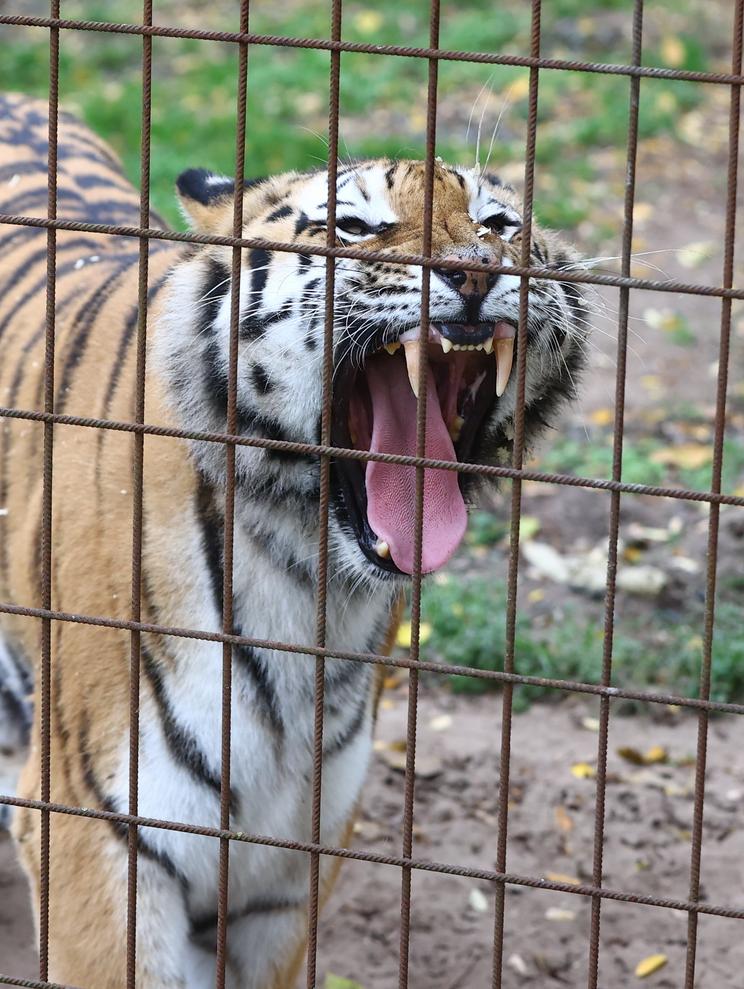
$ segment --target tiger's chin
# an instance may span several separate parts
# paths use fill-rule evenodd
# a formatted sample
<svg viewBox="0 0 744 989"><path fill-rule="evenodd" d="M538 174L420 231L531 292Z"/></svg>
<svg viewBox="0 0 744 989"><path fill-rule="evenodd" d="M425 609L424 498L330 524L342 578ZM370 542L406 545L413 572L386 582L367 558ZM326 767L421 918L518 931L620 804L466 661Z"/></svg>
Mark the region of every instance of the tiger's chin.
<svg viewBox="0 0 744 989"><path fill-rule="evenodd" d="M416 456L419 449L419 420L421 411L425 458L449 464L485 463L484 434L510 382L515 348L515 326L509 321L474 324L431 322L428 329L425 409L419 411L420 331L418 326L381 341L380 348L371 350L360 367L342 361L335 374L332 445L380 455ZM332 483L337 516L343 528L352 533L367 563L379 577L408 579L416 569L418 550L416 537L417 467L378 459L368 461L342 458L333 463ZM474 475L446 467L424 468L420 564L422 573L430 573L444 566L460 546L467 524L466 500Z"/></svg>

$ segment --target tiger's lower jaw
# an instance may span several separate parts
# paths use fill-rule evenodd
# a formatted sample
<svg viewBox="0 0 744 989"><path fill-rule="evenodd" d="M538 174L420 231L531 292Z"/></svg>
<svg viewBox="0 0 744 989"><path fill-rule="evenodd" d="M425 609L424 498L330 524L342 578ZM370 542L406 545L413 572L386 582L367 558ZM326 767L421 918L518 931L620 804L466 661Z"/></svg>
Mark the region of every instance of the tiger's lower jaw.
<svg viewBox="0 0 744 989"><path fill-rule="evenodd" d="M410 577L419 565L423 574L437 570L451 558L463 538L467 522L466 497L472 477L448 467L424 468L423 491L419 491L416 467L375 458L369 461L341 458L332 465L332 480L337 516L343 528L350 530L370 567L379 577ZM467 327L432 323L427 343L426 406L422 425L427 458L450 464L480 462L484 430L509 382L514 350L514 328L505 322ZM332 434L333 445L383 455L416 456L419 448L419 331L410 330L368 357L361 368L344 365L337 369ZM422 495L420 561L416 535L418 494Z"/></svg>

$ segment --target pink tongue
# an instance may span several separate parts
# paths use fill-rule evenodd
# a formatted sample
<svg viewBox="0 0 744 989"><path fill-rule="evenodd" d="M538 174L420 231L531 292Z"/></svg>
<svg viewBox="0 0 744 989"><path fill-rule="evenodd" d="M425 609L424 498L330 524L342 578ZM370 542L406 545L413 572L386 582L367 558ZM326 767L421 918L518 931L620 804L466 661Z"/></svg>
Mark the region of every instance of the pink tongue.
<svg viewBox="0 0 744 989"><path fill-rule="evenodd" d="M411 574L414 566L415 499L416 468L370 461L366 467L367 508L369 524L377 535L388 543L393 561L401 571ZM404 359L372 358L367 365L367 379L372 403L373 417L371 452L416 456L416 399L410 386ZM442 566L454 553L462 539L466 528L466 511L455 471L425 469L424 481L422 572L431 572ZM456 462L453 444L442 416L433 374L430 366L427 371L426 434L426 457Z"/></svg>

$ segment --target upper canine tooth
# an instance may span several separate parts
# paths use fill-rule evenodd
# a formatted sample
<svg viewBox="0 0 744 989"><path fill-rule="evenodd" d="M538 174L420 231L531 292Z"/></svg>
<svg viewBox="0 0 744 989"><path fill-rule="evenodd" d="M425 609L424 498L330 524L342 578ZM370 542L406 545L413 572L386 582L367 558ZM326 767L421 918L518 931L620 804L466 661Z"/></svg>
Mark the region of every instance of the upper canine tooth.
<svg viewBox="0 0 744 989"><path fill-rule="evenodd" d="M445 354L449 352L453 349L453 345L451 341L445 337L442 336L440 339L442 349Z"/></svg>
<svg viewBox="0 0 744 989"><path fill-rule="evenodd" d="M496 395L501 398L507 386L513 363L514 337L495 339L495 355L497 366Z"/></svg>
<svg viewBox="0 0 744 989"><path fill-rule="evenodd" d="M384 345L384 349L388 352L388 354L392 355L399 349L401 345L399 341L395 341L397 342L388 343Z"/></svg>
<svg viewBox="0 0 744 989"><path fill-rule="evenodd" d="M403 344L409 380L413 392L417 399L419 394L418 384L420 359L419 344L418 340L407 341Z"/></svg>
<svg viewBox="0 0 744 989"><path fill-rule="evenodd" d="M482 346L486 353L490 354L493 349L493 340L494 339L490 338L484 342Z"/></svg>

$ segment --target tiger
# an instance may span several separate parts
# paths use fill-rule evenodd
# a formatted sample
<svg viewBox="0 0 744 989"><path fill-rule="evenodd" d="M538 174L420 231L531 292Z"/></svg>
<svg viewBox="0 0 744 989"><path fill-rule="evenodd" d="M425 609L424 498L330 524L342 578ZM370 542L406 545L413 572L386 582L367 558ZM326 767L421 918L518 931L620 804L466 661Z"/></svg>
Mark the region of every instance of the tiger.
<svg viewBox="0 0 744 989"><path fill-rule="evenodd" d="M328 220L328 168L319 167L244 182L242 237L295 249L242 249L238 306L236 433L262 442L235 446L232 631L238 638L291 645L294 650L232 645L230 832L311 842L315 655L301 651L316 642L321 482L320 457L266 440L318 445L321 439ZM426 383L425 456L450 463L509 465L515 441L520 275L463 269L468 263L519 266L525 210L518 193L487 170L435 160L433 170L428 341L420 343L423 266L363 258L336 258L332 334L332 446L339 449L416 456L417 386ZM145 423L198 437L145 435L142 471L141 621L150 625L222 633L227 460L226 445L200 436L226 432L231 335L232 246L152 238L148 253ZM56 812L50 815L48 978L66 986L119 989L126 984L128 829L116 816L129 812L130 632L125 628L53 619L50 646L50 801L111 812L97 819ZM402 597L416 568L415 466L335 456L330 465L320 841L328 847L348 845L370 757L381 666L332 656L334 651L389 655ZM32 696L31 678L39 679L40 619L7 608L38 608L41 600L44 424L8 412L43 409L48 233L37 227L8 223L0 227L0 591L1 730L10 747L29 746L16 791L24 801L40 800L41 696ZM53 407L56 414L131 423L136 417L139 238L61 228L56 233ZM222 643L215 639L141 632L137 814L144 818L220 828ZM52 430L51 611L130 621L135 443L128 432L60 422ZM205 989L215 981L218 910L219 838L141 826L137 836L136 983L142 989ZM305 851L246 841L230 842L225 983L232 989L290 989L303 968L308 931L309 859ZM338 162L334 242L339 246L408 257L422 252L428 166L420 160L371 159ZM531 278L526 332L524 437L529 445L573 397L585 354L585 305L578 289L567 280ZM110 147L73 116L59 112L57 214L61 219L138 227L140 198ZM47 213L47 103L11 94L0 99L0 212L45 217ZM443 568L463 540L469 507L494 480L454 469L425 468L420 569L426 575ZM191 168L176 179L177 201L193 233L229 238L233 230L235 181L203 168ZM39 811L20 804L12 809L12 831L37 904L42 870ZM575 248L535 222L531 228L530 264L554 271L579 263ZM331 892L339 857L321 855L320 896ZM168 228L153 212L150 226Z"/></svg>

